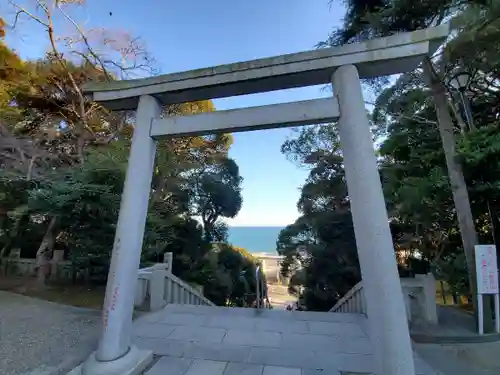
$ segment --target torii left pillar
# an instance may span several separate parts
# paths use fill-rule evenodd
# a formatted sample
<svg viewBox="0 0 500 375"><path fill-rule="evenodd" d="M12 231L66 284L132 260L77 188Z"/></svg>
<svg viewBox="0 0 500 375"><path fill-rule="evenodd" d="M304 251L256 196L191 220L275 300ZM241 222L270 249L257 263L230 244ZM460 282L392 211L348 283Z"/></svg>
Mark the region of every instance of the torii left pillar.
<svg viewBox="0 0 500 375"><path fill-rule="evenodd" d="M140 350L131 344L131 334L134 300L149 199L156 152L156 141L150 137L150 129L153 118L160 117L161 107L154 97L145 95L140 97L124 187L112 254L102 318L103 330L97 351L90 356L83 364L67 375L133 375L140 374L152 360L153 355L152 351Z"/></svg>

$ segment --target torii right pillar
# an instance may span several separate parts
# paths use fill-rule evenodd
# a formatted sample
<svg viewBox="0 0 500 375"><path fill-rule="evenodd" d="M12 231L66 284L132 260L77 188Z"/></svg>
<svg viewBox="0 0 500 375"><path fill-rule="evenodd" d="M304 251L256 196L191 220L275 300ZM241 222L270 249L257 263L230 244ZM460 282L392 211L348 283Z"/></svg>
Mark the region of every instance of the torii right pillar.
<svg viewBox="0 0 500 375"><path fill-rule="evenodd" d="M375 363L375 375L415 375L412 350L403 297L389 224L368 118L365 107L358 71L354 65L345 65L336 70L332 78L333 89L339 103L340 115L338 126L344 161L345 170L354 228L366 302L369 328Z"/></svg>

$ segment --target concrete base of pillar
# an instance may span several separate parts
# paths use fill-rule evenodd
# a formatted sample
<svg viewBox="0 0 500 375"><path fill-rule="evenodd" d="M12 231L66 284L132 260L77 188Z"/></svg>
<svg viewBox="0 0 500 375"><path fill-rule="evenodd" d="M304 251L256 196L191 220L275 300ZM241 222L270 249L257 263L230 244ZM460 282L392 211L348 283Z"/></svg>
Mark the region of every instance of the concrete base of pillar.
<svg viewBox="0 0 500 375"><path fill-rule="evenodd" d="M139 375L150 364L153 358L153 351L139 349L132 345L129 352L124 356L116 360L103 362L97 360L94 353L91 354L87 360L66 375Z"/></svg>

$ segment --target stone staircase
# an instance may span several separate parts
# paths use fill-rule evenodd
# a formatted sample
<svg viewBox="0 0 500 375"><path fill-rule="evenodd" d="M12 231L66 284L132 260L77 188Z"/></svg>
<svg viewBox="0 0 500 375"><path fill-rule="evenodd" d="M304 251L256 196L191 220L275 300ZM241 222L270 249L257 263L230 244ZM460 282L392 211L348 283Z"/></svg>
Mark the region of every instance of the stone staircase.
<svg viewBox="0 0 500 375"><path fill-rule="evenodd" d="M367 334L367 318L362 314L290 311L261 309L216 307L212 306L169 304L163 309L140 317L134 323L134 342L140 348L153 350L156 361L143 373L150 375L312 375L371 374L373 367L372 345ZM437 375L422 359L415 355L415 363L418 375Z"/></svg>
<svg viewBox="0 0 500 375"><path fill-rule="evenodd" d="M273 284L268 283L267 288L269 299L273 308L278 309L284 310L288 305L292 305L297 302L297 298L289 293L287 285Z"/></svg>

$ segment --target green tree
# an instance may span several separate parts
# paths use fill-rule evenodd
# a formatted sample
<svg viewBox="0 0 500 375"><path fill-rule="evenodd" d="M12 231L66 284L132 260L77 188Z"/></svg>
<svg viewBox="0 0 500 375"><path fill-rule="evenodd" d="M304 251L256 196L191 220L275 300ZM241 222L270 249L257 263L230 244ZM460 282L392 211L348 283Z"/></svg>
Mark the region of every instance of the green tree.
<svg viewBox="0 0 500 375"><path fill-rule="evenodd" d="M347 2L347 11L343 26L331 34L326 43L330 45L343 44L392 34L396 32L416 30L445 22L451 18L459 25L458 30L463 32L463 28L469 28L470 33L477 35L477 31L489 24L489 20L495 20L488 11L493 7L493 1L477 1L465 2L449 0L437 1L424 1L410 4L408 0L367 2L367 1L352 0ZM426 58L421 68L400 78L397 86L392 93L397 95L406 84L415 85L415 75L418 79L417 87L423 88L428 84L429 93L436 111L436 119L441 139L456 212L469 272L469 282L471 294L475 294L476 285L475 276L474 247L478 242L469 196L464 176L462 164L457 156L456 143L454 132L454 124L464 124L463 120L450 99L443 81L447 72L454 69L457 59L453 61L448 58L450 51L457 46L451 43L447 46L447 51L435 66L430 58ZM464 26L462 18L471 12L478 12L483 15L481 21ZM380 96L381 102L392 95ZM415 113L420 116L419 110Z"/></svg>
<svg viewBox="0 0 500 375"><path fill-rule="evenodd" d="M192 174L191 179L188 183L193 210L193 214L200 217L202 222L206 239L209 241L213 240L220 241L224 239L217 235L220 231L220 224L216 224L221 217L231 218L235 217L241 208L242 204L241 187L242 178L239 174L239 169L236 163L231 159L223 156L203 165L200 172L196 171Z"/></svg>
<svg viewBox="0 0 500 375"><path fill-rule="evenodd" d="M277 252L285 257L282 266L283 276L291 276L290 288L292 292L299 296L302 303L310 310L328 310L348 291L360 280L360 273L353 227L343 167L343 161L337 132L334 125L301 128L296 137L286 141L282 147L282 152L292 161L309 169L309 175L302 189L300 198L297 206L302 215L291 225L282 230L277 241Z"/></svg>
<svg viewBox="0 0 500 375"><path fill-rule="evenodd" d="M225 306L250 307L254 305L256 301L256 279L255 277L258 264L257 260L249 253L244 249L221 243L214 245L211 261L211 265L214 271L205 284L205 295L217 304ZM265 282L265 277L261 270L261 277Z"/></svg>

